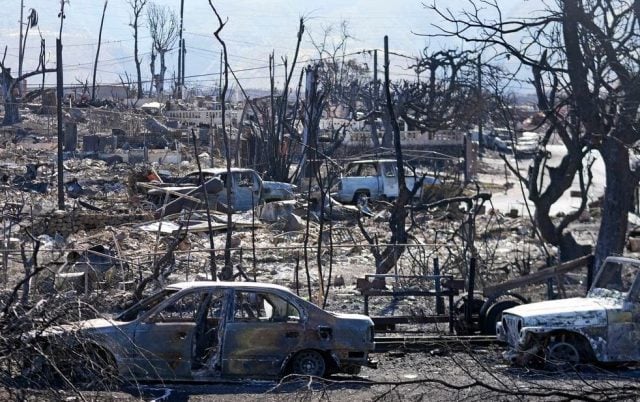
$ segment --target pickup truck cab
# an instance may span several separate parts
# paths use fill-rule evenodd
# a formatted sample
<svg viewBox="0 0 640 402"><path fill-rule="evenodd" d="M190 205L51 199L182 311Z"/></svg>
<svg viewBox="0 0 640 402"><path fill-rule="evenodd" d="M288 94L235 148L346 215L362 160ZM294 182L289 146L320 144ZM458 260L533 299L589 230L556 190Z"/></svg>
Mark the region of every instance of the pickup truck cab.
<svg viewBox="0 0 640 402"><path fill-rule="evenodd" d="M332 193L332 197L343 203L357 203L360 198L366 197L372 200L391 199L396 198L399 194L399 189L397 169L397 161L394 159L379 159L375 160L363 160L351 162L347 165L345 172L339 180L336 186L336 191ZM407 188L411 190L418 179L413 170L409 165L405 164L404 171ZM439 180L430 176L425 176L423 186L434 185L440 184ZM416 197L420 197L424 188L420 188L416 194Z"/></svg>

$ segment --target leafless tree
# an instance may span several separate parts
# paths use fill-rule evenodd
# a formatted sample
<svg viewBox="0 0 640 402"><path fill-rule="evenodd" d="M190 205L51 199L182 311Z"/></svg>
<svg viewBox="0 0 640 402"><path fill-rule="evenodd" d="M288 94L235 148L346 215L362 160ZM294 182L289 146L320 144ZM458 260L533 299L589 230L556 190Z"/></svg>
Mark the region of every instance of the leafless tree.
<svg viewBox="0 0 640 402"><path fill-rule="evenodd" d="M473 111L476 98L475 88L471 83L471 70L475 66L467 52L450 51L430 52L426 50L414 67L421 73L428 72L428 80L424 81L392 83L389 78L388 63L388 54L385 54L385 71L384 94L386 113L387 129L393 140L393 150L397 163L399 194L392 204L389 224L390 236L386 242L389 246L378 248L378 239L367 233L361 219L358 223L363 235L370 245L370 249L376 262L376 273L385 274L393 268L404 251L410 237L409 233L415 226L413 222L407 225L409 216L408 209L425 178L418 180L412 188L407 188L404 171L404 161L400 139L400 129L398 121L400 116L414 128L434 133L442 129L467 127L475 118Z"/></svg>
<svg viewBox="0 0 640 402"><path fill-rule="evenodd" d="M324 87L336 89L341 89L345 86L343 84L348 78L346 72L347 72L345 56L349 39L352 39L347 22L342 20L339 28L340 32L336 37L335 32L335 27L332 25L327 26L322 29L322 36L319 40L310 34L308 35L311 42L318 54L319 64L322 68L321 75Z"/></svg>
<svg viewBox="0 0 640 402"><path fill-rule="evenodd" d="M209 0L209 4L217 19L218 26L214 34L215 37L222 47L223 53L223 59L224 65L222 86L221 90L220 99L222 107L222 130L225 153L226 167L226 172L227 176L226 185L227 200L231 200L231 164L230 141L227 132L225 117L226 113L226 98L228 86L228 81L229 67L227 49L225 41L221 38L220 34L225 25L220 15L211 0ZM232 230L227 231L225 246L225 264L220 275L220 279L225 280L233 280L233 268L231 262L231 252ZM232 224L232 208L227 208L227 226L229 230Z"/></svg>
<svg viewBox="0 0 640 402"><path fill-rule="evenodd" d="M137 99L143 98L143 91L141 69L141 61L138 48L139 46L139 32L140 24L139 20L145 5L147 4L147 0L128 0L128 4L130 5L132 13L132 19L129 25L133 29L134 47L134 61L136 66L137 82Z"/></svg>
<svg viewBox="0 0 640 402"><path fill-rule="evenodd" d="M5 111L2 125L8 125L14 124L20 121L20 116L17 97L18 93L17 87L20 82L32 76L48 73L57 71L54 69L45 67L45 54L43 48L40 54L39 64L36 70L23 74L17 77L13 76L10 68L6 67L4 55L0 64L0 83ZM41 46L44 47L44 42L41 42ZM5 56L6 54L6 46L5 48Z"/></svg>
<svg viewBox="0 0 640 402"><path fill-rule="evenodd" d="M156 53L160 59L160 71L156 81L156 90L159 95L163 93L164 81L164 77L166 72L165 55L171 49L178 37L178 19L174 12L167 6L159 6L154 3L149 3L147 10L147 20L152 41L152 46ZM152 53L152 73L155 73L155 68L153 67L154 59Z"/></svg>
<svg viewBox="0 0 640 402"><path fill-rule="evenodd" d="M407 227L408 207L411 203L413 198L424 182L424 176L417 180L413 187L409 189L406 184L406 179L404 171L404 161L400 138L400 129L395 112L394 101L391 89L391 83L389 75L388 37L385 36L384 89L387 113L389 114L389 120L392 130L397 172L399 193L397 198L393 201L389 223L390 235L388 245L381 250L378 246L378 239L371 236L365 229L361 219L357 221L363 235L369 244L376 263L376 274L386 274L393 268L404 251L409 238Z"/></svg>
<svg viewBox="0 0 640 402"><path fill-rule="evenodd" d="M305 27L304 21L301 17L298 31L296 47L291 65L285 57L281 63L285 73L284 84L281 93L276 87L275 82L276 66L274 54L269 57L270 94L262 98L246 101L250 114L245 118L246 124L251 132L251 141L252 147L250 159L252 165L261 171L265 171L269 179L281 181L290 181L292 176L289 171L294 160L295 152L302 142L296 127L300 120L299 112L300 106L300 92L303 76L301 71L294 97L291 96L291 83L295 70L301 42Z"/></svg>
<svg viewBox="0 0 640 402"><path fill-rule="evenodd" d="M536 90L538 108L544 115L544 119L539 123L539 127L545 127L545 131L538 144L538 150L535 154L526 175L521 173L517 157L513 162L501 155L506 165L528 191L528 197L536 207L532 217L535 230L541 237L543 241L558 247L560 260L567 261L580 257L592 251L591 246L580 246L569 229L570 224L578 220L588 206L588 191L592 183L591 167L593 160L588 157L591 147L582 140L581 124L575 114L565 112L568 100L562 95L563 89L558 74L552 71L544 72L540 69L534 67L532 73L533 77L532 82ZM514 133L515 120L508 94L504 92L508 82L499 83L495 81L487 87L493 88L493 120ZM551 208L571 186L577 176L581 191L581 203L577 210L567 213L558 220L553 219L550 213ZM559 138L567 151L557 166L549 165L551 154L546 148L554 137ZM512 135L512 145L515 145L515 135Z"/></svg>
<svg viewBox="0 0 640 402"><path fill-rule="evenodd" d="M415 81L402 81L395 90L397 98L396 107L400 116L414 128L427 131L431 138L438 130L451 129L468 129L470 124L476 120L476 64L473 52L452 50L431 51L425 47L422 55L413 67L419 79Z"/></svg>
<svg viewBox="0 0 640 402"><path fill-rule="evenodd" d="M152 45L152 47L150 57L150 65L149 63L150 69L151 77L151 82L149 86L149 93L148 91L149 97L152 97L154 85L155 86L157 87L158 83L157 77L155 73L155 63L157 55Z"/></svg>
<svg viewBox="0 0 640 402"><path fill-rule="evenodd" d="M377 69L377 49L374 53L373 68L365 62L361 62L355 59L349 59L339 64L342 71L340 75L341 79L330 93L330 105L340 105L348 111L348 116L351 122L358 122L363 121L367 122L370 130L370 145L375 149L380 148L381 144L378 134L377 119L382 118L386 113L384 108L379 104L383 98L380 92L380 83L374 70ZM391 130L388 135L385 131L382 136L382 142L389 147L392 143ZM330 62L323 60L325 66ZM335 62L330 65L337 65Z"/></svg>
<svg viewBox="0 0 640 402"><path fill-rule="evenodd" d="M119 75L119 78L121 85L125 91L126 96L127 100L126 103L127 107L133 106L130 104L135 102L129 101L134 93L136 93L136 90L133 84L133 80L129 73L125 71L123 75Z"/></svg>
<svg viewBox="0 0 640 402"><path fill-rule="evenodd" d="M368 65L359 63L356 59L346 59L346 51L349 40L353 38L349 32L348 22L343 21L340 25L340 31L338 35L334 35L335 27L331 25L323 28L321 39L316 39L310 33L309 38L319 54L316 71L316 80L323 93L323 103L317 106L329 117L339 118L343 123L323 131L324 142L332 145L323 149L324 155L333 155L341 146L346 135L350 122L363 118L359 116L363 107L368 111L374 109L371 103L372 98L369 93L371 78ZM378 138L376 134L372 138L374 146L378 147ZM374 114L366 112L367 117Z"/></svg>
<svg viewBox="0 0 640 402"><path fill-rule="evenodd" d="M444 33L484 47L491 46L515 58L522 64L546 74L555 74L567 99L567 110L576 116L568 122L579 124L573 129L580 133L573 148L581 151L585 147L591 147L600 151L606 167L606 184L601 223L596 249L596 267L600 266L606 256L621 253L624 247L628 220L628 211L632 209L633 195L640 175L631 159L635 144L640 138L638 130L640 97L640 61L631 49L637 49L640 11L640 1L613 0L605 2L593 0L559 0L548 4L545 12L536 17L504 19L496 1L470 1L470 10L458 15L449 10L429 7L451 25L441 27ZM519 41L514 39L514 35L523 35L527 40Z"/></svg>
<svg viewBox="0 0 640 402"><path fill-rule="evenodd" d="M22 70L24 58L24 54L28 37L29 29L37 26L38 22L38 15L36 9L30 9L29 14L27 18L26 29L24 37L22 43L20 43L19 56L18 76L22 75Z"/></svg>

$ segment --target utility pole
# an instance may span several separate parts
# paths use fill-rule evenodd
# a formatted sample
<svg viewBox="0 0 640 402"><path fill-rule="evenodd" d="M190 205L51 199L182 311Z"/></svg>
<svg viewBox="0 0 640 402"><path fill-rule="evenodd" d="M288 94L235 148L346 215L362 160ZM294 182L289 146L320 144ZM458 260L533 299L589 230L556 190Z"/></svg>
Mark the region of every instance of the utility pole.
<svg viewBox="0 0 640 402"><path fill-rule="evenodd" d="M180 18L179 41L178 64L178 72L177 95L180 100L182 97L182 90L183 80L182 82L183 74L184 62L183 58L184 58L183 26L184 2L184 0L181 0L180 13Z"/></svg>
<svg viewBox="0 0 640 402"><path fill-rule="evenodd" d="M19 45L18 49L19 49L18 73L18 77L22 77L22 73L23 57L24 57L23 50L22 41L23 43L23 18L24 4L24 0L21 0L20 13L20 20Z"/></svg>
<svg viewBox="0 0 640 402"><path fill-rule="evenodd" d="M372 114L371 123L371 134L373 143L376 148L380 147L377 138L377 129L376 125L378 106L378 90L379 92L378 83L378 53L376 48L374 51L373 84L372 104L374 113Z"/></svg>
<svg viewBox="0 0 640 402"><path fill-rule="evenodd" d="M478 112L478 134L479 148L479 152L481 155L484 151L483 126L482 87L482 76L481 59L481 55L478 55L477 62L477 99L479 111Z"/></svg>
<svg viewBox="0 0 640 402"><path fill-rule="evenodd" d="M62 53L62 45L61 40L59 37L56 41L56 64L57 100L57 172L58 209L64 211L65 207L64 183L63 174L63 151L64 143L63 120L62 113L63 91L63 76Z"/></svg>
<svg viewBox="0 0 640 402"><path fill-rule="evenodd" d="M185 41L186 40L182 39L182 58L181 63L182 61L181 71L182 75L180 78L180 92L182 98L182 93L184 89L185 79L185 64L186 48Z"/></svg>

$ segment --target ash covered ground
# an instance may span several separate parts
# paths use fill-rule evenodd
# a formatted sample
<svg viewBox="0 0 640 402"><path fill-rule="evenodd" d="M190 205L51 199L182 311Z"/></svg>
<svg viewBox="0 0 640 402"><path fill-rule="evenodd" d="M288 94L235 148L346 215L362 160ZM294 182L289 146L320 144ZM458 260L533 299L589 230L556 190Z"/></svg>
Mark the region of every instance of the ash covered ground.
<svg viewBox="0 0 640 402"><path fill-rule="evenodd" d="M170 160L179 155L180 164L127 163L70 155L64 159L66 202L64 211L58 211L55 172L56 143L45 118L29 114L22 124L2 130L0 162L4 241L3 282L5 298L24 277L25 262L33 258L34 243L38 240L37 267L47 267L31 280L29 307L52 300L78 300L91 305L93 313L68 314L64 320L87 319L94 315L116 313L132 302L132 291L159 258L171 254L171 266L145 290L149 293L167 283L212 278L208 229L189 232L180 242L171 244L184 215L163 216L161 226L148 199L136 183L152 168L179 176L197 168L190 149L186 145L176 150L151 151L149 160ZM328 381L244 382L216 385L156 384L125 387L116 393L81 393L89 400L208 400L212 398L235 400L255 399L344 400L424 400L537 399L632 399L638 384L635 368L586 368L579 370L536 371L509 367L502 359L500 346L465 346L445 344L436 347L393 350L376 356L381 362L378 370L364 368L358 377L336 377ZM231 258L235 272L251 280L284 285L331 311L363 313L363 299L355 280L375 271L375 259L357 222L358 215L353 208L335 209L333 218L320 225L317 210L302 193L297 195L295 205L274 219L263 219L267 206L234 215ZM492 199L476 217L473 242L478 258L477 290L537 271L556 250L540 241L532 226L522 189L497 154L489 151L482 156L477 185L465 186L452 180L440 196L474 195L477 191L492 192ZM469 215L456 205L432 210L416 207L411 214L412 227L410 241L392 272L404 275L432 274L436 257L441 273L467 279L469 238L463 224ZM374 315L424 315L434 310L434 299L409 296L400 298L371 298L370 312ZM570 229L580 243L592 246L597 235L602 179L597 179L589 194L590 207ZM77 263L91 249L112 257L104 272L81 283L60 280L57 274L82 269ZM368 215L360 218L367 235L385 240L389 233L390 208L387 202L368 203ZM552 289L559 298L585 294L586 268L564 276ZM217 268L222 267L227 233L224 227L213 232ZM540 301L548 296L548 286L541 282L518 290L527 298ZM448 334L448 325L408 326L413 333ZM553 210L560 217L576 206L576 200L567 196ZM405 289L421 285L411 280L387 280L388 289ZM189 219L203 221L207 216L201 211L190 214ZM218 224L226 223L224 214L214 213ZM526 173L527 160L520 160L519 169ZM48 396L33 390L32 398ZM559 146L551 152L559 157L562 151ZM33 178L27 165L37 167ZM202 155L204 163L212 156Z"/></svg>

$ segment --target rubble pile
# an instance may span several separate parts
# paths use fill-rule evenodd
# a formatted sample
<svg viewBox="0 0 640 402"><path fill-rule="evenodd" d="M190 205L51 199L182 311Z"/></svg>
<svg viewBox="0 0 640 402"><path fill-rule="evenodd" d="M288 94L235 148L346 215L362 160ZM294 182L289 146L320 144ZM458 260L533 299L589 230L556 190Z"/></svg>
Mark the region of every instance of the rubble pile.
<svg viewBox="0 0 640 402"><path fill-rule="evenodd" d="M81 292L98 289L109 292L128 292L153 271L153 265L167 253L167 244L186 230L185 238L170 252L173 263L167 276L159 278L151 288L179 280L210 279L214 270L219 274L225 263L225 248L229 246L230 263L239 278L283 284L305 295L310 283L312 296L331 282L328 304L354 311L361 311L361 300L355 288L356 279L376 271L376 262L370 247L358 224L359 218L368 237L383 246L389 237L390 203L385 200L357 205L342 204L327 194L321 204L322 193L314 190L308 200L304 191L296 193L294 199L271 202L256 202L256 207L232 214L229 225L223 203L214 202L208 215L202 202L196 209L178 209L169 213L162 211L165 196L189 198L178 189L163 191L177 185L170 181L197 170L190 136L157 118L124 113L122 120L113 120L112 114L87 111L66 117L77 126L79 142L85 141L85 150L64 153L65 211L58 210L55 142L51 130L44 132L41 128L49 117L28 114L21 127L3 130L5 142L9 144L0 155L0 190L6 200L2 220L7 255L5 271L20 273L19 245L34 244L25 233L37 239L58 239L58 255L50 260L54 274L62 277L58 287ZM486 204L475 217L474 245L479 263L476 287L480 288L531 272L545 262L547 255L524 213L505 213ZM416 207L411 214L410 243L395 264L393 273L420 275L433 273L436 258L443 274L466 278L468 268L468 235L464 224L467 214L460 204L451 204L445 208L427 209ZM120 157L123 147L134 152L135 138L147 136L146 144L152 144L151 137L168 139L172 149L146 149L140 163ZM109 250L110 265L97 275L79 267L76 259L87 252L95 254L96 246ZM89 143L100 130L109 140L106 144L88 152ZM447 196L474 193L455 184L446 190ZM504 174L492 165L484 163L479 167L484 174ZM159 189L163 195L152 201L147 194L150 188ZM404 300L407 308L418 308L422 300ZM145 126L157 131L155 135L139 133ZM533 292L540 296L545 288L533 286ZM21 278L18 274L4 285L9 286ZM487 182L488 190L503 188ZM208 154L202 153L205 163L211 163ZM228 245L227 230L233 231ZM558 251L548 247L552 255ZM221 167L224 161L215 159Z"/></svg>

